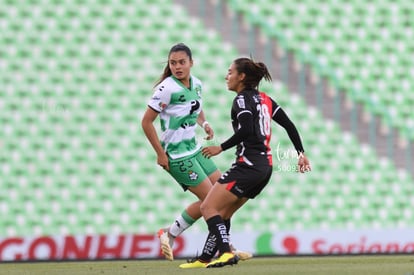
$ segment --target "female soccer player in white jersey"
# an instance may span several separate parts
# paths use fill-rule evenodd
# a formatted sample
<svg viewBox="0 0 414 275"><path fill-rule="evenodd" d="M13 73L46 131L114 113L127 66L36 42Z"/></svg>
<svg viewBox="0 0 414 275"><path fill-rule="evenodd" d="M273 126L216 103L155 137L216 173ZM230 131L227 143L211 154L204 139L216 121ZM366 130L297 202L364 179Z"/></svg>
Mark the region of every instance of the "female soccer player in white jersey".
<svg viewBox="0 0 414 275"><path fill-rule="evenodd" d="M179 265L185 268L204 267L220 267L227 265L237 264L238 256L231 252L225 220L230 219L232 214L245 204L248 200L256 197L265 187L269 182L272 172L272 159L269 144L271 133L270 121L273 120L283 127L286 131L298 153L298 167L300 172L310 171L310 165L303 148L300 136L295 126L276 102L265 94L258 91L258 86L261 79L272 80L267 68L261 61L257 63L248 58L238 58L231 64L226 77L226 81L228 89L237 93L232 105L231 116L234 134L219 146L209 146L202 149L203 155L209 157L217 155L223 151L236 146L236 159L231 168L224 173L213 187L201 205L201 211L209 229L209 234L203 249L203 254L190 263ZM219 257L211 262L211 254L218 251Z"/></svg>
<svg viewBox="0 0 414 275"><path fill-rule="evenodd" d="M160 239L162 252L168 260L173 260L173 252L172 247L174 239L201 217L200 207L201 201L205 198L212 186L219 178L221 174L212 160L203 156L201 152L201 146L197 141L195 136L197 124L203 127L207 135L206 139L212 139L214 134L213 130L208 123L202 109L202 82L190 73L193 65L192 52L184 43L178 43L171 48L168 57L168 62L159 81L155 86L153 95L149 102L148 107L142 119L142 127L146 136L157 154L157 164L163 168L180 184L184 191L189 190L199 199L187 207L176 219L168 229L161 229L158 234ZM158 115L160 117L162 136L159 138L153 124ZM230 224L229 219L226 224Z"/></svg>

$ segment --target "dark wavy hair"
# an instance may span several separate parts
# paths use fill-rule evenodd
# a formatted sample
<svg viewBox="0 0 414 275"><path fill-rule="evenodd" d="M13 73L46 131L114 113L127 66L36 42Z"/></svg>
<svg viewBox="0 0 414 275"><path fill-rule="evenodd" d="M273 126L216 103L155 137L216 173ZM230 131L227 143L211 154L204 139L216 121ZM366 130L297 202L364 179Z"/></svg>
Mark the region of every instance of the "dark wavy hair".
<svg viewBox="0 0 414 275"><path fill-rule="evenodd" d="M188 56L191 62L192 60L192 54L191 50L188 46L183 43L178 43L171 47L171 48L168 55L168 60L170 56L173 52L175 52L184 51ZM167 64L165 68L164 69L163 73L160 78L156 83L155 86L162 82L163 80L172 75L172 73L170 69L168 61L167 60Z"/></svg>

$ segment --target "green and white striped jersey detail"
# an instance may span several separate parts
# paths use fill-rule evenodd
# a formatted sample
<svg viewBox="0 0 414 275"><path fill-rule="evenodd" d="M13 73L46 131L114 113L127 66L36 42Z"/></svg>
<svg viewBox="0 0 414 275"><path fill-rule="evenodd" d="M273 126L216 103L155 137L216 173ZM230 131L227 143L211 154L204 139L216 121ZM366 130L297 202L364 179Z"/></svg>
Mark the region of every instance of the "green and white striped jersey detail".
<svg viewBox="0 0 414 275"><path fill-rule="evenodd" d="M160 138L161 144L170 157L174 159L191 155L201 148L200 144L198 144L195 134L197 125L197 119L201 109L202 99L201 101L202 85L200 80L193 76L190 79L190 89L184 86L179 80L172 76L170 76L157 85L154 90L153 96L147 105L159 113L162 133Z"/></svg>

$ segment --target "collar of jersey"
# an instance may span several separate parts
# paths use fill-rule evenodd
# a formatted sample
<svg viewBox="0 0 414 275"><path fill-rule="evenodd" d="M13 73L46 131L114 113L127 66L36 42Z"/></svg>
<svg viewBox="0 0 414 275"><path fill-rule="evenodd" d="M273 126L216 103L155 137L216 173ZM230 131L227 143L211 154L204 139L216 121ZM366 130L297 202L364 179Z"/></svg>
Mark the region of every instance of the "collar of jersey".
<svg viewBox="0 0 414 275"><path fill-rule="evenodd" d="M184 85L183 84L183 83L172 75L171 74L172 80L173 78L175 82L182 87L187 90L191 91L193 87L192 88L193 84L192 77L190 74L189 84L190 82L190 88L189 88Z"/></svg>

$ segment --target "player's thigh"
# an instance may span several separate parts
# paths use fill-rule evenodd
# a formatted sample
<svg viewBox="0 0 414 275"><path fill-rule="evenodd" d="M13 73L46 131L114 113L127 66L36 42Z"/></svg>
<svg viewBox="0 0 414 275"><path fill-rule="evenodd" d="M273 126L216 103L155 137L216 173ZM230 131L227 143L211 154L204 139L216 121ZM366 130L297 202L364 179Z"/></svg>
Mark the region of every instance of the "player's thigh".
<svg viewBox="0 0 414 275"><path fill-rule="evenodd" d="M208 176L210 180L210 181L213 185L218 181L222 174L221 173L219 170L217 170Z"/></svg>
<svg viewBox="0 0 414 275"><path fill-rule="evenodd" d="M227 190L227 184L214 184L207 196L204 200L201 205L201 209L203 216L207 219L216 214L221 212L225 209L229 209L239 198L235 195Z"/></svg>
<svg viewBox="0 0 414 275"><path fill-rule="evenodd" d="M206 177L204 181L195 186L188 186L188 190L198 197L198 199L202 201L204 200L211 189L212 188L212 184L210 181L208 177Z"/></svg>
<svg viewBox="0 0 414 275"><path fill-rule="evenodd" d="M213 184L220 178L221 174L214 162L211 158L208 158L203 155L200 151L195 157L197 161L200 165L205 173L209 178L212 184Z"/></svg>

